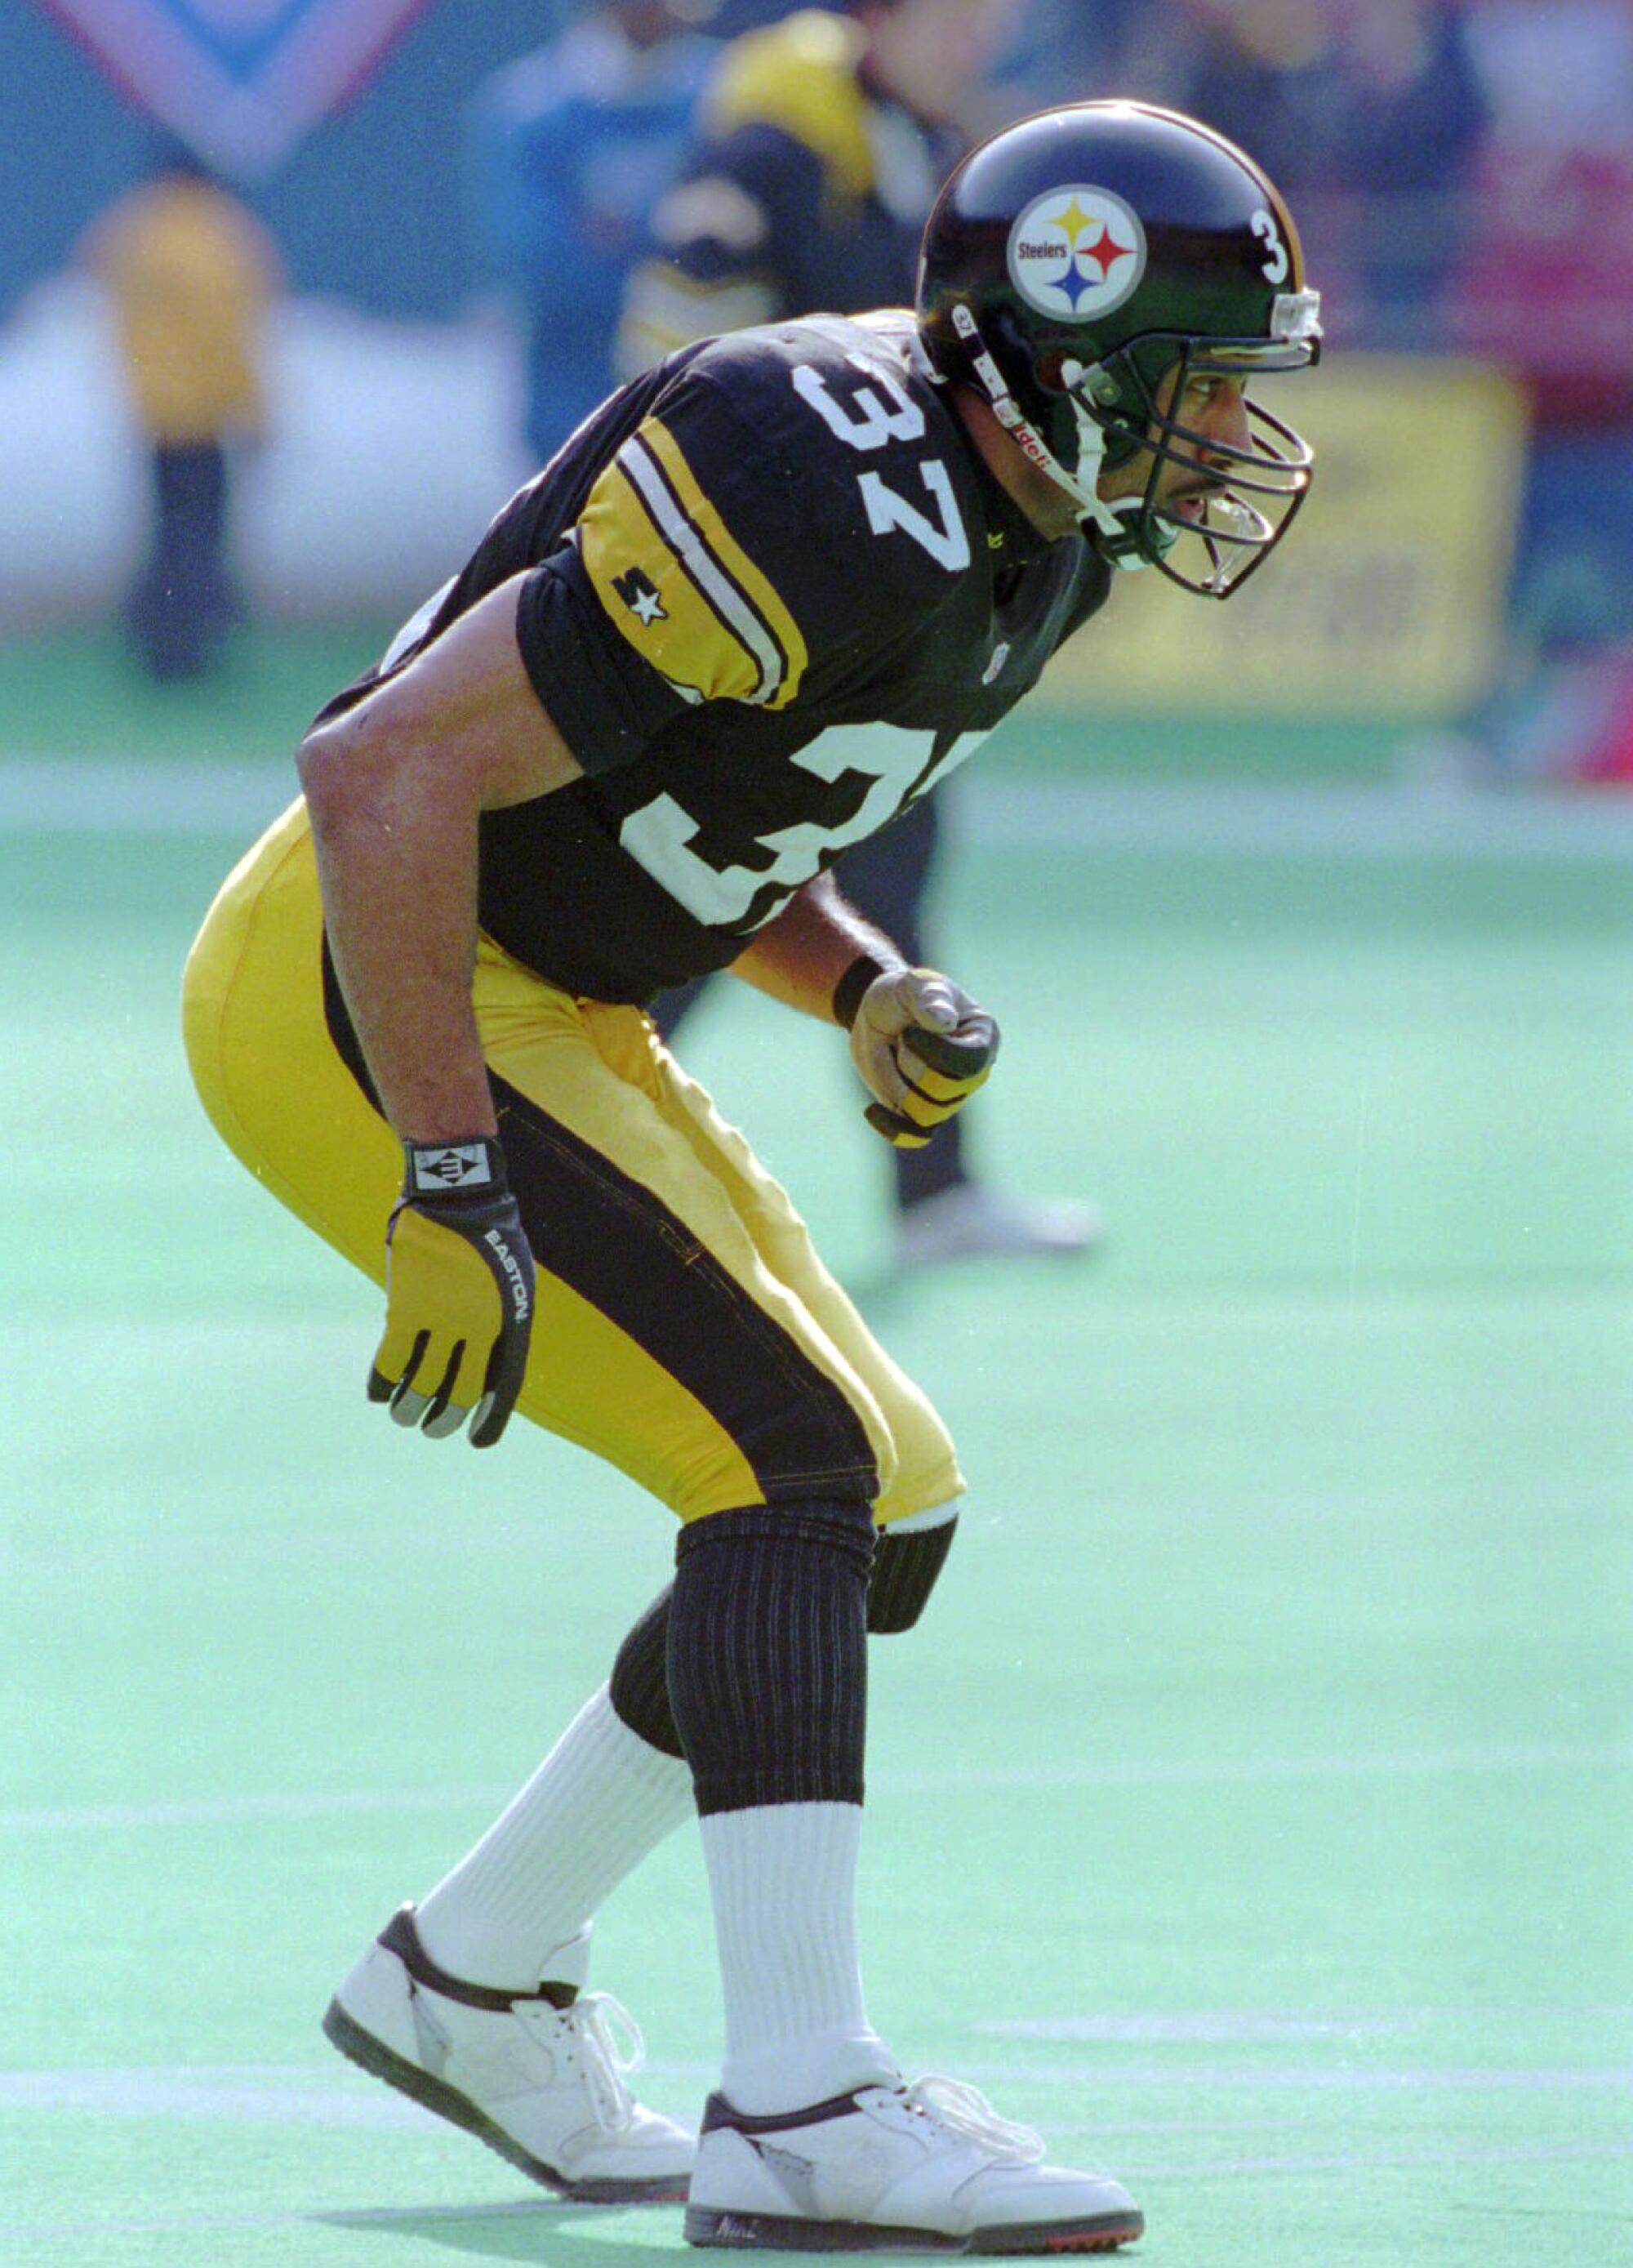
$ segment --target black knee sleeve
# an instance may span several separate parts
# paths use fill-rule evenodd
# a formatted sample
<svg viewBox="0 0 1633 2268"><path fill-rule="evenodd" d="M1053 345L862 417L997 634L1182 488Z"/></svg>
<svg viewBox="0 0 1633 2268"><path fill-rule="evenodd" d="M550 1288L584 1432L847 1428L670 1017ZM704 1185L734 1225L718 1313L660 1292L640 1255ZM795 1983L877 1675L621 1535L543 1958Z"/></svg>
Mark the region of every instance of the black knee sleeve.
<svg viewBox="0 0 1633 2268"><path fill-rule="evenodd" d="M659 1751L680 1758L685 1753L670 1702L667 1657L669 1615L673 1586L665 1587L628 1633L615 1659L609 1683L611 1705L627 1727ZM945 1563L957 1526L956 1515L931 1529L903 1532L884 1529L878 1537L867 1594L865 1624L872 1634L899 1634L915 1626Z"/></svg>
<svg viewBox="0 0 1633 2268"><path fill-rule="evenodd" d="M609 1698L615 1712L627 1727L656 1749L678 1758L685 1754L675 1724L668 1693L667 1647L669 1615L673 1587L667 1585L626 1636L616 1657L609 1682Z"/></svg>
<svg viewBox="0 0 1633 2268"><path fill-rule="evenodd" d="M866 1624L869 1632L894 1635L912 1628L921 1615L949 1554L957 1524L956 1514L936 1527L899 1533L887 1528L879 1533L868 1594Z"/></svg>
<svg viewBox="0 0 1633 2268"><path fill-rule="evenodd" d="M670 1605L667 1653L669 1696L675 1727L692 1770L700 1814L798 1801L862 1802L866 1700L866 1600L875 1540L868 1505L834 1500L712 1514L682 1530Z"/></svg>

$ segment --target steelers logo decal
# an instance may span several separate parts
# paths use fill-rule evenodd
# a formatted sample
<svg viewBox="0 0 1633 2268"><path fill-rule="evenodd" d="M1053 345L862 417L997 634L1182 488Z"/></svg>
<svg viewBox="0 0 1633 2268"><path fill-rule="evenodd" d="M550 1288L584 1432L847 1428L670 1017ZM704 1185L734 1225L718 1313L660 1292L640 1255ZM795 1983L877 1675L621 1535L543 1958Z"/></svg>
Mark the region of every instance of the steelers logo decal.
<svg viewBox="0 0 1633 2268"><path fill-rule="evenodd" d="M1054 189L1029 202L1013 225L1008 245L1008 273L1026 302L1040 312L1088 324L1122 306L1138 286L1147 265L1144 233L1138 217L1122 199L1102 188L1076 183Z"/></svg>

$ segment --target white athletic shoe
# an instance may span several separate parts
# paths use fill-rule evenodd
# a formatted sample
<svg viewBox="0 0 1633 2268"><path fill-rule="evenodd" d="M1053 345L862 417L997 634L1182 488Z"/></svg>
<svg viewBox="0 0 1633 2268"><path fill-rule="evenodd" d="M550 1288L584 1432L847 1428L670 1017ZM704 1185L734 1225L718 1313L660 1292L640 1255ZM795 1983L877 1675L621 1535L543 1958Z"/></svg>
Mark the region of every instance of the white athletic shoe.
<svg viewBox="0 0 1633 2268"><path fill-rule="evenodd" d="M807 2109L772 2117L745 2116L716 2094L706 2107L685 2223L688 2242L707 2247L835 2251L888 2250L1014 2255L1108 2252L1141 2236L1144 2220L1126 2191L1115 2181L1042 2164L1043 2143L1031 2130L1000 2118L975 2089L948 2079L928 2077L903 2088L870 2087Z"/></svg>
<svg viewBox="0 0 1633 2268"><path fill-rule="evenodd" d="M644 2045L632 2019L610 1996L585 1993L563 2008L542 1993L513 1995L457 1980L435 1966L419 1942L411 1906L403 1907L342 1982L323 2020L325 2035L351 2061L478 2138L532 2178L576 2201L607 2203L683 2201L695 2152L695 2138L680 2124L636 2103L623 2080L641 2062Z"/></svg>
<svg viewBox="0 0 1633 2268"><path fill-rule="evenodd" d="M905 1209L897 1220L894 1242L895 1264L904 1270L979 1256L1014 1257L1066 1256L1083 1252L1099 1242L1103 1233L1100 1217L1092 1207L1065 1198L1023 1198L1002 1195L977 1183L958 1182Z"/></svg>

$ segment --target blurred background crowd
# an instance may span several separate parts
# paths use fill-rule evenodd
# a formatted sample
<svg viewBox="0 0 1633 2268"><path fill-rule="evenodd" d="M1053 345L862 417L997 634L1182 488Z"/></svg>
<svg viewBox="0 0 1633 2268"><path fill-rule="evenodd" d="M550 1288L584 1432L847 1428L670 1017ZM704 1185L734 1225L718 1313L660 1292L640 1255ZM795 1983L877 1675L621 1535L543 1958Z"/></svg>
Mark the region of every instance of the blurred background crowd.
<svg viewBox="0 0 1633 2268"><path fill-rule="evenodd" d="M11 224L0 246L0 633L104 609L118 586L133 647L154 675L183 680L219 662L252 596L269 614L387 613L429 576L438 580L499 497L614 384L682 338L817 305L855 306L910 296L913 246L936 181L967 141L1029 109L1070 99L1125 94L1191 111L1248 146L1289 197L1326 306L1333 362L1365 373L1409 434L1417 484L1437 478L1436 396L1414 391L1410 371L1453 359L1498 371L1514 391L1521 440L1486 476L1504 506L1472 580L1500 585L1505 633L1418 711L1456 761L1505 775L1633 775L1633 9L1623 0L873 0L793 9L783 0L527 0L493 9L319 0L279 14L161 0L25 0L0 22L0 85ZM247 484L254 556L234 567L230 480L258 452ZM1350 495L1376 487L1363 449Z"/></svg>

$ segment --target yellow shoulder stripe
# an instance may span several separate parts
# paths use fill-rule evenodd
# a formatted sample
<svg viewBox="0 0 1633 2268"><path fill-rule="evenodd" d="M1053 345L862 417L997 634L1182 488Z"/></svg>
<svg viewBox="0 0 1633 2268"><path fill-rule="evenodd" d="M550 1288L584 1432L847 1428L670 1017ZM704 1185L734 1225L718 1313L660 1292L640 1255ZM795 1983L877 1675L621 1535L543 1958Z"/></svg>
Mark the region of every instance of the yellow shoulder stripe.
<svg viewBox="0 0 1633 2268"><path fill-rule="evenodd" d="M610 619L637 653L673 682L703 699L733 699L781 710L798 695L808 662L808 651L797 622L774 585L742 549L699 484L673 437L654 416L644 421L599 479L579 521L580 552L592 585Z"/></svg>
<svg viewBox="0 0 1633 2268"><path fill-rule="evenodd" d="M676 441L657 417L651 417L640 430L669 476L685 510L731 578L747 596L780 652L782 684L773 688L772 707L782 708L797 696L809 661L807 648L798 625L773 584L741 549L696 481Z"/></svg>
<svg viewBox="0 0 1633 2268"><path fill-rule="evenodd" d="M655 528L631 480L615 460L597 482L579 521L581 554L592 585L608 617L638 654L665 676L704 699L748 699L759 682L754 659L699 593L666 540Z"/></svg>
<svg viewBox="0 0 1633 2268"><path fill-rule="evenodd" d="M859 26L826 11L806 10L763 30L745 34L727 48L705 99L704 122L708 133L718 139L745 123L761 122L778 127L817 155L844 195L862 198L873 186L875 168L866 123L866 104L856 74L862 39Z"/></svg>

